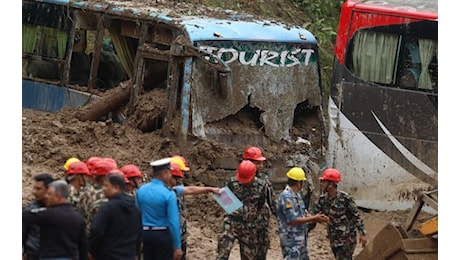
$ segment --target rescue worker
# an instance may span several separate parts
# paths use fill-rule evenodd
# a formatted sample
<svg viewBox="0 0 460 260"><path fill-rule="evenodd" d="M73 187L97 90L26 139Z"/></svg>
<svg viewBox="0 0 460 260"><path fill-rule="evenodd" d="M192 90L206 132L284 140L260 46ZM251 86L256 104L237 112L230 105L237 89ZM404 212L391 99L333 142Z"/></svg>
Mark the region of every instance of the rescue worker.
<svg viewBox="0 0 460 260"><path fill-rule="evenodd" d="M171 159L171 171L172 177L169 185L173 190L176 194L180 217L181 235L181 239L183 255L181 259L186 260L187 240L187 232L186 211L184 195L194 195L199 194L212 193L219 194L220 188L214 187L188 186L184 186L182 181L184 177L183 171L188 171L191 169L184 162L185 158L178 156L173 156Z"/></svg>
<svg viewBox="0 0 460 260"><path fill-rule="evenodd" d="M128 165L124 165L120 170L125 176L128 180L128 182L126 186L126 192L130 195L135 196L137 190L141 184L144 177L140 170L136 165L132 164L126 164Z"/></svg>
<svg viewBox="0 0 460 260"><path fill-rule="evenodd" d="M96 214L92 222L89 238L89 252L92 258L96 260L101 259L120 260L135 259L140 250L142 225L141 220L140 210L136 207L134 198L124 192L126 184L124 175L117 173L111 173L104 177L102 188L105 197L108 198L108 202L102 205Z"/></svg>
<svg viewBox="0 0 460 260"><path fill-rule="evenodd" d="M77 158L73 157L69 158L68 158L65 163L63 167L65 171L67 171L69 166L71 163L81 161Z"/></svg>
<svg viewBox="0 0 460 260"><path fill-rule="evenodd" d="M87 189L81 194L80 201L80 209L84 216L86 222L87 228L87 234L89 234L92 220L94 216L99 208L101 204L107 201L103 193L102 187L103 177L112 172L114 172L118 169L113 169L114 165L108 161L102 160L97 161L92 168L92 172L91 173L94 178L96 183L91 188Z"/></svg>
<svg viewBox="0 0 460 260"><path fill-rule="evenodd" d="M76 211L72 207L68 199L70 192L70 188L66 181L62 180L56 180L49 184L46 195L46 203L47 207L38 208L30 210L23 210L22 215L23 222L30 224L37 224L40 228L40 240L39 259L76 259L83 260L87 259L87 238L85 232L85 223L83 217Z"/></svg>
<svg viewBox="0 0 460 260"><path fill-rule="evenodd" d="M22 225L22 239L23 255L23 259L30 260L39 260L40 233L40 229L38 225L25 223L23 220ZM23 210L29 211L35 209L46 206L46 194L49 184L54 181L53 177L49 174L45 173L34 175L33 180L34 178L33 190L32 192L35 199L24 207Z"/></svg>
<svg viewBox="0 0 460 260"><path fill-rule="evenodd" d="M266 232L267 226L260 226L259 213L265 205L266 201L265 182L256 176L257 166L249 160L243 160L238 167L236 176L231 177L226 185L244 205L230 214L225 214L220 234L218 235L217 260L224 260L228 259L236 238L238 240L240 249L240 256L242 260L254 260L259 253L256 251L260 249L257 245L258 241L258 234L261 232Z"/></svg>
<svg viewBox="0 0 460 260"><path fill-rule="evenodd" d="M88 168L84 162L78 160L73 162L67 167L65 179L70 186L70 191L69 200L73 207L78 211L82 208L79 206L80 202L80 196L83 189L86 185L86 181L84 177L90 175ZM83 216L83 212L79 212L82 214Z"/></svg>
<svg viewBox="0 0 460 260"><path fill-rule="evenodd" d="M287 184L278 197L277 210L278 230L283 258L285 260L309 260L307 238L308 228L306 224L310 222L325 222L329 219L323 214L310 215L307 211L300 192L303 186L303 182L306 180L305 173L301 167L293 167L285 174L288 178Z"/></svg>
<svg viewBox="0 0 460 260"><path fill-rule="evenodd" d="M329 168L324 170L320 180L321 194L317 202L312 209L313 213L320 212L324 213L328 218L327 233L332 251L336 260L351 260L357 243L357 236L356 231L359 231L359 242L363 247L367 244L366 231L364 226L364 222L360 215L354 200L350 195L343 191L338 191L338 184L341 180L341 174L337 169Z"/></svg>
<svg viewBox="0 0 460 260"><path fill-rule="evenodd" d="M87 185L86 189L87 188L91 188L93 187L91 186L95 184L95 180L92 176L92 172L95 164L102 159L103 158L101 158L97 156L90 156L85 162L89 171L90 171L90 175L86 177L87 183L86 181Z"/></svg>
<svg viewBox="0 0 460 260"><path fill-rule="evenodd" d="M256 257L257 260L265 260L267 255L268 249L270 244L269 233L269 227L270 211L276 217L276 198L274 194L273 186L269 179L269 175L263 171L266 158L259 147L251 146L245 149L243 155L243 160L249 160L255 164L257 168L256 176L265 183L265 192L267 193L266 197L267 199L264 206L259 213L259 221L261 226L264 227L258 235L258 239L257 246L260 248L257 250L258 254Z"/></svg>
<svg viewBox="0 0 460 260"><path fill-rule="evenodd" d="M143 250L143 258L147 260L158 260L169 259L178 260L182 257L180 224L179 219L179 212L175 192L168 188L168 185L172 176L170 171L171 167L171 158L164 158L150 163L152 167L152 180L139 188L136 194L136 203L141 211L143 228Z"/></svg>

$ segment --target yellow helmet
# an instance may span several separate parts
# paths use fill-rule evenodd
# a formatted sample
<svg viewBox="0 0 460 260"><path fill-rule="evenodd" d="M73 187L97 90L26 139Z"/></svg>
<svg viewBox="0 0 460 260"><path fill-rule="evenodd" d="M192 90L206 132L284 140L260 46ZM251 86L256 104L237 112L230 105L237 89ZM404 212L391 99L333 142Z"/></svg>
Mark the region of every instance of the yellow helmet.
<svg viewBox="0 0 460 260"><path fill-rule="evenodd" d="M287 172L286 176L290 179L292 179L298 181L302 181L306 180L306 177L305 173L303 169L299 167L293 167Z"/></svg>
<svg viewBox="0 0 460 260"><path fill-rule="evenodd" d="M186 164L185 158L184 158L181 156L176 155L171 157L171 163L174 163L178 165L181 171L189 171L190 169Z"/></svg>
<svg viewBox="0 0 460 260"><path fill-rule="evenodd" d="M80 160L74 157L72 157L68 159L67 160L64 165L65 166L63 166L66 171L67 171L69 166L71 163L80 161Z"/></svg>

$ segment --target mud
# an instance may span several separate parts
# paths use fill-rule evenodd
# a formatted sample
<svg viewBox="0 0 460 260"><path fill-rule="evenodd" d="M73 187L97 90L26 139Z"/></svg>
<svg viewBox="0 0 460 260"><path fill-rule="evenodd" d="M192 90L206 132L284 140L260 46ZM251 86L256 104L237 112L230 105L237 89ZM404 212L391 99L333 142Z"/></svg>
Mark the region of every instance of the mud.
<svg viewBox="0 0 460 260"><path fill-rule="evenodd" d="M93 155L114 158L118 163L119 167L131 163L138 165L142 172L148 174L151 170L147 162L180 153L187 158L192 169L185 177L185 184L204 185L200 180L205 176L218 176L221 172L234 174L233 170L214 170L212 163L217 158L240 158L244 147L226 146L220 143L211 141L195 140L190 147L182 147L175 138L162 134L161 131L143 132L136 128L115 123L109 120L96 122L90 121L82 122L71 116L74 111L64 110L55 114L44 112L22 109L22 201L23 205L32 199L32 176L38 173L47 172L58 178L63 178L63 166L67 158L76 157L83 160ZM210 195L199 195L186 198L187 214L190 235L188 239L189 249L189 259L215 258L217 246L217 237L224 212L213 199ZM402 223L409 212L362 212L369 234L369 239L379 231L381 227L390 221ZM326 236L324 226L318 225L309 235L310 258L315 259L333 259ZM267 259L281 259L281 252L277 233L276 220L272 216L270 229L271 237L271 243ZM277 154L291 151L287 144L277 146L267 146L264 150L265 154L269 159ZM231 259L239 259L237 244L232 252ZM362 249L358 246L356 254ZM292 149L300 149L294 145Z"/></svg>

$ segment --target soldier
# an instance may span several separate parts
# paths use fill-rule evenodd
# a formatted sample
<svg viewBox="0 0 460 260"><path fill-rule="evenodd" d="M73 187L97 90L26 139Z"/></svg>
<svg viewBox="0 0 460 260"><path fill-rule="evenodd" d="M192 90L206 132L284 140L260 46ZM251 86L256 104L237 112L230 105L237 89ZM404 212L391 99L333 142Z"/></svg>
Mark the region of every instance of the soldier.
<svg viewBox="0 0 460 260"><path fill-rule="evenodd" d="M182 244L182 248L183 254L181 259L184 260L186 259L187 242L187 234L186 209L185 204L184 195L193 195L200 194L211 193L219 194L220 188L214 187L187 186L184 186L182 180L184 177L183 171L188 171L191 169L187 166L185 158L181 156L172 156L171 159L171 171L172 177L170 180L170 186L176 194L180 217L181 234Z"/></svg>
<svg viewBox="0 0 460 260"><path fill-rule="evenodd" d="M135 196L136 192L140 185L144 177L140 170L136 165L132 164L127 164L129 165L124 165L120 170L125 176L128 180L126 187L126 192L130 195Z"/></svg>
<svg viewBox="0 0 460 260"><path fill-rule="evenodd" d="M85 163L80 161L74 161L67 167L65 179L70 186L70 191L69 200L73 207L78 211L82 208L79 206L80 202L80 196L83 190L86 185L86 179L83 177L90 175L90 173ZM82 214L83 216L83 212L79 212Z"/></svg>
<svg viewBox="0 0 460 260"><path fill-rule="evenodd" d="M260 248L257 250L258 254L256 257L257 260L265 260L270 243L269 234L269 226L270 210L276 217L276 196L275 198L273 187L269 179L269 175L263 171L264 165L266 158L263 154L261 149L257 147L253 146L246 148L243 154L243 160L249 160L255 164L257 168L256 176L265 183L265 191L267 200L264 206L259 213L259 218L260 226L263 227L258 235L258 242L255 244Z"/></svg>
<svg viewBox="0 0 460 260"><path fill-rule="evenodd" d="M280 194L278 198L277 211L278 227L279 231L280 243L284 260L309 260L308 250L307 235L308 229L306 224L310 222L324 222L328 220L324 214L317 214L313 216L308 214L300 192L303 186L303 182L306 180L305 173L301 167L292 167L287 173L288 180L285 188Z"/></svg>
<svg viewBox="0 0 460 260"><path fill-rule="evenodd" d="M325 170L320 178L320 186L323 193L319 198L312 211L324 213L328 218L327 232L331 248L336 259L339 260L351 260L357 243L357 237L356 230L360 232L359 240L363 248L367 243L366 232L363 219L361 218L353 198L348 194L342 191L339 191L337 187L339 182L341 181L341 174L337 169L329 168Z"/></svg>
<svg viewBox="0 0 460 260"><path fill-rule="evenodd" d="M265 191L265 182L255 176L257 168L255 164L248 160L243 160L238 167L237 174L228 181L227 186L243 204L242 207L230 214L226 214L223 221L222 230L218 237L217 260L224 260L228 259L235 240L238 239L240 248L240 256L242 260L255 260L259 249L257 245L258 241L258 235L262 232L267 232L267 226L260 226L259 212L265 207L267 193Z"/></svg>
<svg viewBox="0 0 460 260"><path fill-rule="evenodd" d="M95 179L96 183L90 188L86 189L81 195L80 200L80 209L84 214L86 224L86 228L87 234L89 234L92 220L97 211L102 203L106 202L107 200L104 195L102 188L103 177L112 172L118 171L114 167L112 163L106 161L101 159L94 164L91 174Z"/></svg>

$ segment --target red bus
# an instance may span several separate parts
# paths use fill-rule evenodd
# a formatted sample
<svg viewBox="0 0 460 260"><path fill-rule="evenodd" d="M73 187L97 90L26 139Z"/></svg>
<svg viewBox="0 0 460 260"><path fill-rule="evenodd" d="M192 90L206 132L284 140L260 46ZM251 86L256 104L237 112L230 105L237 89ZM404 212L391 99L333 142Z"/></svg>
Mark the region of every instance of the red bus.
<svg viewBox="0 0 460 260"><path fill-rule="evenodd" d="M337 33L332 81L328 105L329 128L326 161L327 166L338 168L343 174L341 188L355 196L358 206L380 210L393 210L406 209L412 206L419 191L437 188L438 150L438 15L436 0L390 0L380 1L358 0L347 0L342 7Z"/></svg>

